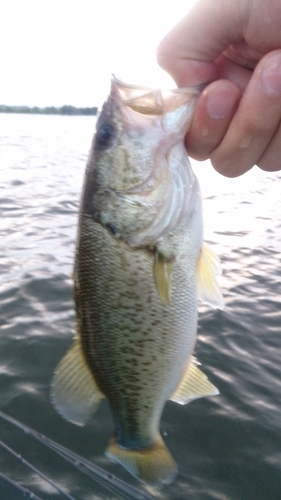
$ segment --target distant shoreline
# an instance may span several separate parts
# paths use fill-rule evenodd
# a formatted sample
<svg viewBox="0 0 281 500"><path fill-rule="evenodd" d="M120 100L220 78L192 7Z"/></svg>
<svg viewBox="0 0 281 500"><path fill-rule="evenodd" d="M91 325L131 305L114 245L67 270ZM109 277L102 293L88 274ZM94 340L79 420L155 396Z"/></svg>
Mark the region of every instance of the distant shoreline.
<svg viewBox="0 0 281 500"><path fill-rule="evenodd" d="M74 116L80 115L89 116L97 114L97 107L76 107L69 105L64 105L60 107L49 106L40 108L35 106L34 107L22 106L12 106L0 105L0 113L28 114L33 114L56 115L69 115Z"/></svg>

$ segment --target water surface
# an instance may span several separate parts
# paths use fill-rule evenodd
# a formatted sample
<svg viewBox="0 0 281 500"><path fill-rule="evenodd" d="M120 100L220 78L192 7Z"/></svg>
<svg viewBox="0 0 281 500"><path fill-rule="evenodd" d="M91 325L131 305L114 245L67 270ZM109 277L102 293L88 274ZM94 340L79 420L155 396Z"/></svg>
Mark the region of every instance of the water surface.
<svg viewBox="0 0 281 500"><path fill-rule="evenodd" d="M223 269L221 281L226 306L224 311L216 311L200 305L198 340L195 353L207 375L220 391L220 396L198 400L184 407L168 401L163 414L160 431L179 466L179 476L173 484L159 491L145 488L118 465L105 458L104 454L113 426L108 405L104 403L87 426L77 427L63 420L52 407L49 397L49 386L55 367L70 345L74 334L74 313L72 297L72 271L79 200L85 166L95 124L95 117L78 117L0 114L0 231L1 237L0 280L0 410L75 452L154 498L168 500L281 500L281 188L281 174L260 172L257 168L238 179L224 179L207 164L194 163L194 168L199 178L204 198L205 233L208 244L221 258ZM86 500L117 498L115 494L85 476L56 453L4 420L1 424L1 439L77 499ZM44 499L62 499L62 495L7 452L0 448L0 471ZM23 495L0 477L0 500L22 499Z"/></svg>

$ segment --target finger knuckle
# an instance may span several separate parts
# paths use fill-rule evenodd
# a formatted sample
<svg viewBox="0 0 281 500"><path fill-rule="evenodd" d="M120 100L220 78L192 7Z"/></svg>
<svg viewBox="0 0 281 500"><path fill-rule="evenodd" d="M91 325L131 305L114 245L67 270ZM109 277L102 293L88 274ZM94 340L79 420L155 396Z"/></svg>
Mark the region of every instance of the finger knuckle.
<svg viewBox="0 0 281 500"><path fill-rule="evenodd" d="M243 125L243 127L246 136L252 136L250 135L259 136L263 136L266 134L270 133L271 129L268 122L262 115L258 116L256 115L248 114L245 118Z"/></svg>

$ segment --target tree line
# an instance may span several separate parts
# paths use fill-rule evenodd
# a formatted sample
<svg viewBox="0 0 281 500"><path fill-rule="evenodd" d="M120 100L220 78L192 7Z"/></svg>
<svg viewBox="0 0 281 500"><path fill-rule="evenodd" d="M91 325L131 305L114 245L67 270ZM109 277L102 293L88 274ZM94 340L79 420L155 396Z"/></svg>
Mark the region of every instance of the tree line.
<svg viewBox="0 0 281 500"><path fill-rule="evenodd" d="M34 107L24 106L12 106L0 105L0 113L11 113L36 114L59 115L96 115L98 107L76 107L69 105L64 105L60 107L56 107L52 106L40 108L35 106Z"/></svg>

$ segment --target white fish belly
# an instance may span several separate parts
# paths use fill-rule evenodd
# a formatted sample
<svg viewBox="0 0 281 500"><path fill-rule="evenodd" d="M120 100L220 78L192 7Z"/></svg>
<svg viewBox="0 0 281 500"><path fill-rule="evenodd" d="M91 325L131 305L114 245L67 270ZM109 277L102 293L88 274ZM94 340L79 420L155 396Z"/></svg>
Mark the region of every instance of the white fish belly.
<svg viewBox="0 0 281 500"><path fill-rule="evenodd" d="M105 228L85 217L80 233L79 256L76 263L76 273L79 277L79 285L83 290L83 296L78 294L78 314L82 336L82 343L91 369L99 385L110 401L117 421L122 429L122 433L132 440L132 434L142 434L142 441L151 441L158 429L159 421L165 401L170 397L180 382L194 347L197 325L197 299L195 279L195 264L184 258L173 263L171 304L167 306L161 301L154 282L153 271L154 256L146 250L132 250L124 243L116 240Z"/></svg>

